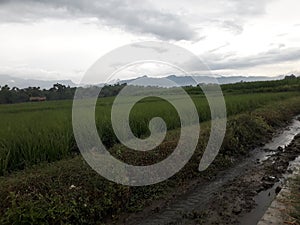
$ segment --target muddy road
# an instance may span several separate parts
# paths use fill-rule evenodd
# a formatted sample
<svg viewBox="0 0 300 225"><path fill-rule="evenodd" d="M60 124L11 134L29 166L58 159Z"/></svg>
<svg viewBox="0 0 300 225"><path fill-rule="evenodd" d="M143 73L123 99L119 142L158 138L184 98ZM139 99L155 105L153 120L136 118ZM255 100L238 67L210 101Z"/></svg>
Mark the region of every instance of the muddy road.
<svg viewBox="0 0 300 225"><path fill-rule="evenodd" d="M232 224L255 225L262 217L276 195L281 189L284 179L285 174L290 172L289 166L291 162L300 156L300 120L294 119L291 125L276 135L271 142L260 148L256 149L251 152L251 156L242 160L236 165L229 169L218 174L216 179L206 184L194 182L183 194L174 194L174 198L167 202L152 206L144 211L133 216L128 217L122 224L137 224L142 225L155 224Z"/></svg>

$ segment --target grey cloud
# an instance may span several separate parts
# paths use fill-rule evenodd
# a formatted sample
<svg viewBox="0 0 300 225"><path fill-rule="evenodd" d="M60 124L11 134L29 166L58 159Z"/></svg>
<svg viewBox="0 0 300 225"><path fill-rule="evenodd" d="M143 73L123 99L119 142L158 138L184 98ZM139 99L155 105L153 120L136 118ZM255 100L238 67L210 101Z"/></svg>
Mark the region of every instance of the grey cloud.
<svg viewBox="0 0 300 225"><path fill-rule="evenodd" d="M228 29L232 31L237 34L241 34L243 31L244 30L242 25L236 22L236 21L231 20L227 20L222 22L222 26L226 29Z"/></svg>
<svg viewBox="0 0 300 225"><path fill-rule="evenodd" d="M186 20L186 16L175 14L179 10L169 11L168 6L162 11L159 1L117 0L88 0L4 0L0 1L0 21L24 22L39 20L45 18L67 18L90 17L97 18L100 23L110 26L118 27L134 33L147 34L153 35L163 40L186 40L198 42L205 37L197 35L198 31L191 24L202 27L207 25L212 26L216 25L237 34L242 34L244 23L248 18L257 17L265 13L266 5L274 0L212 0L208 2L204 0L191 0L179 4L183 10L187 10L192 14L188 15L191 21ZM171 9L176 2L168 0L167 6L169 3ZM211 8L206 9L206 5Z"/></svg>
<svg viewBox="0 0 300 225"><path fill-rule="evenodd" d="M212 49L208 51L210 53L217 52L217 51L230 45L228 42L216 48Z"/></svg>
<svg viewBox="0 0 300 225"><path fill-rule="evenodd" d="M229 11L231 14L245 17L246 16L256 16L260 15L265 14L266 10L266 5L275 0L250 0L252 1L246 0L230 0L228 4L229 4L229 8L232 8Z"/></svg>
<svg viewBox="0 0 300 225"><path fill-rule="evenodd" d="M252 18L256 18L265 14L266 12L266 5L276 0L250 0L252 1L246 0L212 0L215 4L219 10L218 10L216 14L212 14L211 17L215 19L209 20L213 23L216 23L217 25L234 33L238 35L242 33L244 29L243 27L246 21Z"/></svg>
<svg viewBox="0 0 300 225"><path fill-rule="evenodd" d="M224 58L216 57L214 61L212 56L210 59L208 59L207 63L212 70L236 69L253 67L263 65L273 64L286 62L300 60L300 49L288 48L285 49L279 48L275 49L272 49L266 52L261 53L256 55L242 58Z"/></svg>
<svg viewBox="0 0 300 225"><path fill-rule="evenodd" d="M243 25L244 27L244 22L245 22L242 18L238 19L226 19L227 17L228 16L224 15L223 19L211 19L208 21L209 25L212 25L231 32L236 35L241 34L244 30Z"/></svg>
<svg viewBox="0 0 300 225"><path fill-rule="evenodd" d="M159 53L163 53L168 51L168 49L163 47L160 48L152 46L148 46L138 43L136 43L131 46L138 48L150 49L154 50Z"/></svg>
<svg viewBox="0 0 300 225"><path fill-rule="evenodd" d="M78 0L23 0L4 0L0 2L0 20L3 22L23 22L34 21L46 18L97 18L99 22L106 25L118 27L134 33L146 34L150 34L164 40L192 40L197 39L197 34L190 25L184 22L178 15L156 9L143 1L125 0L118 0L102 1L92 0L88 1Z"/></svg>

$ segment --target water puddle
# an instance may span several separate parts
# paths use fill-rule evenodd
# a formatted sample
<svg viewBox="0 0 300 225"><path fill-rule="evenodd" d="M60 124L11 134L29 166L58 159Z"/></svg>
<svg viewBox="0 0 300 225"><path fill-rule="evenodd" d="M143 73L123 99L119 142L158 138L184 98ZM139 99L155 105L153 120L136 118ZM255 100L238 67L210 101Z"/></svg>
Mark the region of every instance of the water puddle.
<svg viewBox="0 0 300 225"><path fill-rule="evenodd" d="M285 182L288 178L293 177L294 174L298 174L300 169L300 156L295 159L295 160L291 161L288 168L286 173L283 175L284 179L282 179L276 183L275 183L273 187L267 190L260 192L254 199L257 205L252 211L247 214L240 220L240 224L245 225L254 225L258 223L264 215L267 210L275 198L278 193L280 189L278 191L277 189L278 187L282 187L285 183Z"/></svg>
<svg viewBox="0 0 300 225"><path fill-rule="evenodd" d="M286 174L284 174L284 178L275 183L271 188L261 192L256 196L254 198L256 205L256 207L240 219L240 224L247 225L254 225L258 223L265 213L280 190L278 187L282 186L285 182L291 175L292 171L299 170L300 166L300 156L294 160L290 162ZM259 155L257 159L261 162L266 160L276 153L279 147L283 148L291 143L295 136L300 133L300 120L294 119L291 125L286 128L283 132L273 138L271 142L265 145L263 149L268 149L268 150Z"/></svg>
<svg viewBox="0 0 300 225"><path fill-rule="evenodd" d="M258 150L261 152L256 155L259 162L263 162L268 159L276 153L279 147L281 148L285 148L285 146L289 145L296 135L300 133L300 121L296 118L300 118L300 114L294 119L293 119L291 124L282 132L274 137L270 143L265 144L263 148L266 151L261 151L261 149Z"/></svg>
<svg viewBox="0 0 300 225"><path fill-rule="evenodd" d="M257 205L256 206L253 210L244 216L243 217L240 221L240 224L245 225L253 225L257 224L264 215L267 209L268 209L272 202L275 198L278 193L276 193L276 189L283 183L283 180L278 181L280 182L275 183L273 187L267 190L263 191L261 191L258 195L254 197L254 199Z"/></svg>
<svg viewBox="0 0 300 225"><path fill-rule="evenodd" d="M289 145L296 135L300 133L300 121L296 119L294 119L291 124L280 134L274 137L271 142L265 145L264 148L265 149L274 150L272 151L277 150L278 147L282 147L283 148L288 145ZM300 115L296 117L297 119Z"/></svg>

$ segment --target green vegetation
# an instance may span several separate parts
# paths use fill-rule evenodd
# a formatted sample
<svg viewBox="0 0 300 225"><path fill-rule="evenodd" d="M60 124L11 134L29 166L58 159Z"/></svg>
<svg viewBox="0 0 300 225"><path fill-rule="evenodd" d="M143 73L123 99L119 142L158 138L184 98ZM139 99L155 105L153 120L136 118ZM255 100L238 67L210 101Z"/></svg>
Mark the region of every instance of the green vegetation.
<svg viewBox="0 0 300 225"><path fill-rule="evenodd" d="M288 99L269 104L259 109L230 117L228 123L228 127L223 145L219 155L209 169L201 173L197 170L202 153L209 134L209 123L202 123L202 127L198 146L194 155L190 161L181 171L171 178L158 184L144 187L130 187L114 184L101 177L89 167L81 157L77 156L49 164L44 163L0 178L0 200L2 204L0 208L0 224L96 224L107 219L117 219L119 214L123 212L137 212L156 199L168 198L168 194L178 187L186 185L190 180L195 178L210 179L219 171L230 166L232 161L245 154L255 146L259 145L271 137L276 126L286 124L292 116L300 112L300 97L293 97ZM176 145L176 139L179 129L168 132L165 142L155 150L138 157L138 153L129 150L117 144L110 151L122 160L130 161L135 164L152 163L168 155Z"/></svg>
<svg viewBox="0 0 300 225"><path fill-rule="evenodd" d="M144 187L130 187L114 184L101 177L88 166L80 155L73 137L71 119L72 101L68 100L0 105L1 126L0 135L0 199L0 224L98 224L108 219L116 219L120 213L137 212L156 199L166 198L175 189L183 186L193 179L211 179L219 171L232 165L232 161L247 154L250 150L271 138L276 128L284 126L294 116L300 113L300 89L295 89L293 81L285 91L277 91L282 82L273 87L277 92L264 91L260 93L251 93L256 91L250 89L244 93L233 85L225 93L225 98L228 116L228 124L225 138L220 152L213 164L204 172L198 173L198 166L209 136L210 126L210 113L207 101L202 94L191 94L192 88L185 89L190 93L198 111L201 123L201 132L196 151L189 163L177 174L171 178L158 184ZM114 156L126 162L136 165L151 164L163 159L172 152L176 146L179 134L179 119L175 110L170 104L161 99L153 97L143 99L134 106L130 116L130 124L133 131L139 138L149 135L148 123L151 118L159 116L165 120L169 131L163 143L152 151L143 153L127 149L119 143L113 132L110 121L110 113L114 97L107 97L98 99L95 116L98 130L101 138ZM173 96L178 101L182 101L181 96ZM240 88L244 83L235 84ZM267 85L262 82L261 87Z"/></svg>
<svg viewBox="0 0 300 225"><path fill-rule="evenodd" d="M73 99L76 88L74 87L66 86L58 83L53 85L53 87L49 89L40 89L40 87L30 87L22 89L15 87L11 88L8 85L0 86L0 104L6 104L26 102L30 101L30 97L46 97L47 100L60 100ZM116 96L119 92L125 85L115 84L117 85L108 85L102 88L101 92L100 97ZM87 92L92 93L95 91L99 91L101 87L90 87Z"/></svg>
<svg viewBox="0 0 300 225"><path fill-rule="evenodd" d="M15 103L28 102L31 97L46 97L47 100L61 100L72 99L77 88L68 86L66 86L58 83L53 85L53 87L49 89L40 89L40 87L30 87L22 89L15 87L10 87L6 85L0 87L0 104L8 104ZM227 84L221 85L223 92L228 93L248 93L271 92L279 92L298 91L300 88L300 78L293 75L289 75L291 76L287 76L282 80L268 81L246 82L242 82L234 84ZM88 96L92 93L97 93L101 90L99 97L107 97L116 96L120 91L126 84L117 84L113 85L107 85L101 88L97 86L92 86L88 88L81 88ZM184 87L187 92L191 95L203 95L202 90L198 87ZM145 87L151 91L154 87ZM171 88L171 90L176 90L176 88Z"/></svg>
<svg viewBox="0 0 300 225"><path fill-rule="evenodd" d="M235 93L248 93L269 92L280 92L295 91L299 91L300 89L300 77L296 77L292 75L290 76L286 76L285 79L281 80L277 80L265 82L266 81L248 82L242 82L235 84L230 84L222 85L222 89L224 92Z"/></svg>
<svg viewBox="0 0 300 225"><path fill-rule="evenodd" d="M289 182L291 182L292 183L291 188L291 193L288 201L290 204L289 208L290 208L289 212L289 216L292 217L288 220L290 220L290 224L300 224L300 185L300 175L299 175Z"/></svg>
<svg viewBox="0 0 300 225"><path fill-rule="evenodd" d="M0 105L0 112L1 118L0 125L2 128L0 131L0 175L15 170L23 169L31 165L43 162L53 162L73 155L78 153L72 131L71 117L72 101L64 100L66 101L55 101L35 103L26 103L11 105ZM155 98L146 98L139 102L133 109L131 113L131 128L138 138L149 134L148 124L150 119L156 116L161 116L166 122L168 129L170 130L180 127L180 122L177 113L173 107L168 103L161 99ZM286 99L300 95L297 91L287 93L274 93L235 95L229 95L225 96L228 116L236 115L242 112L251 111L267 104ZM111 106L113 102L113 97L108 98L99 98L96 111L96 118L99 134L104 143L107 147L111 147L119 142L115 136L111 124L110 118ZM201 122L210 120L210 113L207 101L204 96L193 95L192 97L197 108ZM177 97L176 101L181 101L181 97Z"/></svg>
<svg viewBox="0 0 300 225"><path fill-rule="evenodd" d="M245 82L236 83L232 84L225 84L221 85L222 91L225 93L234 93L238 94L247 93L253 93L274 92L278 92L299 91L300 89L300 77L296 77L293 75L289 76L286 76L285 79L280 80L268 81ZM190 94L203 94L203 93L199 88L193 87L186 87L186 91Z"/></svg>

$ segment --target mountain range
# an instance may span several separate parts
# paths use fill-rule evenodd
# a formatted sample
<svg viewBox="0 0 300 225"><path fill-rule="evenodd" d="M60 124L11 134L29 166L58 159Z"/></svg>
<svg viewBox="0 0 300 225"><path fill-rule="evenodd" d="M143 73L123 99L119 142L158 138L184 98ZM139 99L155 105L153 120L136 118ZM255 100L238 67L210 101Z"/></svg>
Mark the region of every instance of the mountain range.
<svg viewBox="0 0 300 225"><path fill-rule="evenodd" d="M263 81L284 79L284 75L274 77L260 76L214 76L216 77L208 76L199 76L195 75L191 76L182 76L170 75L166 77L162 78L156 78L145 76L133 79L117 81L117 83L122 84L126 83L129 84L131 83L136 85L149 86L163 86L165 87L170 86L168 80L169 80L174 83L176 83L177 84L172 86L190 86L190 85L194 86L200 83L208 84L209 83L215 83L224 84L242 82Z"/></svg>
<svg viewBox="0 0 300 225"><path fill-rule="evenodd" d="M213 80L211 76L182 76L170 75L163 78L156 78L152 77L144 76L137 78L125 80L118 80L113 83L125 84L124 83L130 84L131 83L136 85L149 86L161 86L165 87L170 86L168 79L176 85L172 86L185 86L196 85L200 83L214 83L218 82L220 84L235 83L243 81L245 82L274 80L283 79L284 77L283 75L274 77L260 76L217 76L213 78ZM59 83L68 86L75 87L79 85L69 80L47 80L27 79L19 78L8 75L0 75L0 86L8 85L10 87L26 88L29 87L39 87L42 89L47 89L51 88L54 84ZM105 84L100 84L97 86L102 86Z"/></svg>
<svg viewBox="0 0 300 225"><path fill-rule="evenodd" d="M72 86L70 87L77 86L77 85L70 80L47 80L27 79L19 78L8 75L0 75L0 86L8 85L10 87L26 88L29 87L39 87L42 89L48 89L52 87L54 83L55 84L58 83L62 84L66 86Z"/></svg>

